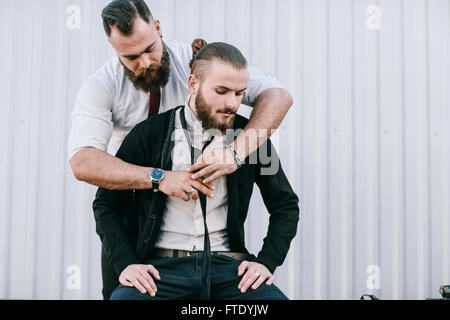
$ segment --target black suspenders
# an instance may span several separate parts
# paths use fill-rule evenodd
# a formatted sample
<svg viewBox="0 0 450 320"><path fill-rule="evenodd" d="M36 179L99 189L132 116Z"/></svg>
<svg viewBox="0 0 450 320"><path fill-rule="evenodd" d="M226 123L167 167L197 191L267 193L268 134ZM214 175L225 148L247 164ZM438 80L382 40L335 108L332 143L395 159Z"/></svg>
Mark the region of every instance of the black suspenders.
<svg viewBox="0 0 450 320"><path fill-rule="evenodd" d="M210 277L211 255L211 250L210 243L209 234L206 221L206 205L207 201L206 197L203 193L199 192L199 197L203 216L204 228L204 244L203 265L204 277L203 286L204 286L202 291L203 295L203 299L210 299ZM205 149L212 141L215 137L213 136L205 143L201 151L193 147L187 127L185 115L185 108L187 107L182 107L180 111L180 119L183 130L190 148L191 154L191 164L194 164L196 160Z"/></svg>

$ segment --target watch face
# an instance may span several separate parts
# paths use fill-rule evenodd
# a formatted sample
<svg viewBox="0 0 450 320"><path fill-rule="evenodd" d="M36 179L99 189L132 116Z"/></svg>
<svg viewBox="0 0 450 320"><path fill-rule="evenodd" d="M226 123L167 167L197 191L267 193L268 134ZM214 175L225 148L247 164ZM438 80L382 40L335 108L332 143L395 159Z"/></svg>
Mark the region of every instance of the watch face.
<svg viewBox="0 0 450 320"><path fill-rule="evenodd" d="M159 169L154 169L153 171L152 169L151 176L152 180L154 180L158 181L162 179L164 175L164 174L163 170Z"/></svg>

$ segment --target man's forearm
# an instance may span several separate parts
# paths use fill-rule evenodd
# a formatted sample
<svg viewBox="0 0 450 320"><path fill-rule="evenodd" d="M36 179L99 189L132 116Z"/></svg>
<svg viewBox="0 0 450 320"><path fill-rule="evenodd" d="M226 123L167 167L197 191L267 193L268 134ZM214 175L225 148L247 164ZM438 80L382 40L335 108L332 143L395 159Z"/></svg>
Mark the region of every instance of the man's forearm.
<svg viewBox="0 0 450 320"><path fill-rule="evenodd" d="M274 88L273 89L269 89L260 94L257 100L248 123L241 134L235 139L234 146L240 159L244 159L264 143L278 127L284 118L293 102L292 98L288 91L284 89Z"/></svg>
<svg viewBox="0 0 450 320"><path fill-rule="evenodd" d="M142 167L130 164L101 150L90 147L82 150L75 154L70 161L72 169L76 178L81 181L110 190L148 189L153 187L149 178L150 171L154 168L146 167Z"/></svg>

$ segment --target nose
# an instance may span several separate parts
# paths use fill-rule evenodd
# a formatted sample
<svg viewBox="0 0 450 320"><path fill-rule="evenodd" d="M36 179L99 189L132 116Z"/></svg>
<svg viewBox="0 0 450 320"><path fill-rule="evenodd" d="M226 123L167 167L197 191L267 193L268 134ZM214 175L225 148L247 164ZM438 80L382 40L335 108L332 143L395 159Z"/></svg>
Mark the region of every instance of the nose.
<svg viewBox="0 0 450 320"><path fill-rule="evenodd" d="M230 91L228 95L227 96L226 101L225 103L227 108L231 108L236 111L236 110L239 106L241 101L241 96L237 96L236 97L235 92Z"/></svg>
<svg viewBox="0 0 450 320"><path fill-rule="evenodd" d="M139 66L141 70L145 70L148 69L151 63L151 61L148 55L144 54L142 55L141 56L139 62Z"/></svg>

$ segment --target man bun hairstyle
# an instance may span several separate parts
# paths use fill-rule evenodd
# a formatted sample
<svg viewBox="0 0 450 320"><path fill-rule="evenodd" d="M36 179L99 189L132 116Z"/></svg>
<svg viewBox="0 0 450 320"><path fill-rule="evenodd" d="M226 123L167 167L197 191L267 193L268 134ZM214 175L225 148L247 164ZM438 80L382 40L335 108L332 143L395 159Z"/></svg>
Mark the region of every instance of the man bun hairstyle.
<svg viewBox="0 0 450 320"><path fill-rule="evenodd" d="M234 68L238 69L247 68L247 60L237 48L229 44L222 42L215 42L207 44L205 40L198 38L193 41L191 45L193 53L192 58L189 64L191 70L191 74L194 74L198 79L203 79L206 73L208 63L215 59L231 64Z"/></svg>
<svg viewBox="0 0 450 320"><path fill-rule="evenodd" d="M147 5L144 0L112 0L102 11L103 26L108 38L111 34L111 27L116 26L121 33L127 36L131 34L134 26L135 21L138 15L143 20L148 23L154 19Z"/></svg>
<svg viewBox="0 0 450 320"><path fill-rule="evenodd" d="M191 45L192 50L193 54L192 53L192 58L190 61L189 65L191 69L195 59L196 54L206 45L207 45L207 42L205 40L198 38L196 40L195 38Z"/></svg>

